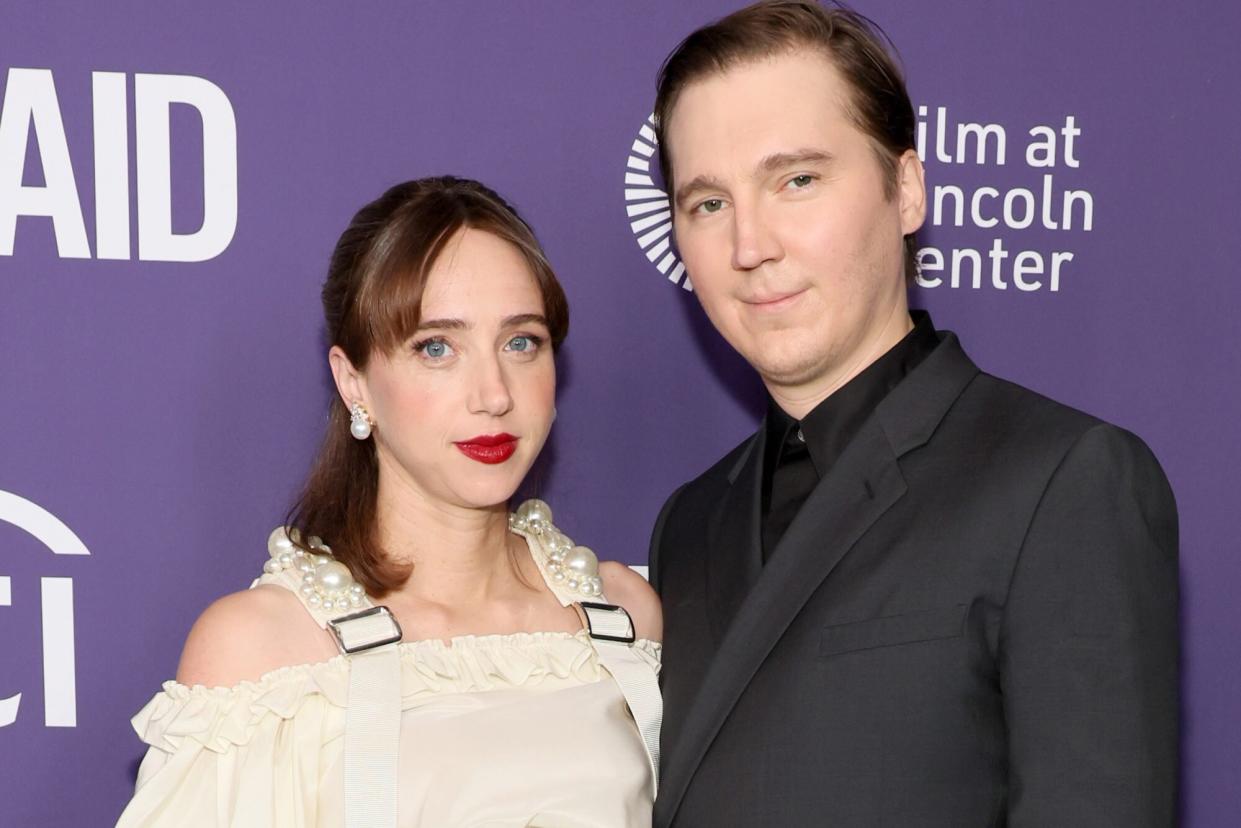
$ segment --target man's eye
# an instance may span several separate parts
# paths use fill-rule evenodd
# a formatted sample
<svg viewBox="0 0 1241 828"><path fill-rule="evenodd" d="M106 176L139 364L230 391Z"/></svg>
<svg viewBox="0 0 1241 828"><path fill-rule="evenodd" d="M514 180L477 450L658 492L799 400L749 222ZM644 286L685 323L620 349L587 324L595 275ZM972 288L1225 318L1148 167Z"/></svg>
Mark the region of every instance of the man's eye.
<svg viewBox="0 0 1241 828"><path fill-rule="evenodd" d="M708 213L708 214L717 212L723 207L723 203L722 199L709 199L700 203L698 207L699 212Z"/></svg>
<svg viewBox="0 0 1241 828"><path fill-rule="evenodd" d="M793 189L802 189L810 185L813 181L814 177L808 174L802 174L793 177L789 182L789 186Z"/></svg>

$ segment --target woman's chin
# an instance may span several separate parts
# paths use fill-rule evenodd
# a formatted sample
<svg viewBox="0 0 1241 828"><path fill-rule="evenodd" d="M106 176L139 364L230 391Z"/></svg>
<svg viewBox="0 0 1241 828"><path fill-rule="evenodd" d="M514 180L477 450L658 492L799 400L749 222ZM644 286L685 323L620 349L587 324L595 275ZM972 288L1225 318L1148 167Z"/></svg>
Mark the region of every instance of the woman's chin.
<svg viewBox="0 0 1241 828"><path fill-rule="evenodd" d="M462 504L472 508L487 509L502 507L507 508L507 505L516 493L522 478L514 475L512 479L480 481L473 481L468 485L464 485L458 488L457 492Z"/></svg>

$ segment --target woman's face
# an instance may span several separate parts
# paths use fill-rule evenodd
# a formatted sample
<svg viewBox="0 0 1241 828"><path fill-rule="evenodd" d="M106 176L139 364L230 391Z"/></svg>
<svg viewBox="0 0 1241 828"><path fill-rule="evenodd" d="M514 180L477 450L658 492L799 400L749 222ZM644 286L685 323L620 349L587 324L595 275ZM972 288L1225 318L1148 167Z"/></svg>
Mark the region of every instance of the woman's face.
<svg viewBox="0 0 1241 828"><path fill-rule="evenodd" d="M373 422L382 486L407 487L430 500L464 507L483 507L508 502L543 447L554 416L555 368L542 295L526 261L512 244L484 231L464 228L449 241L429 273L422 300L419 330L393 354L375 353L360 380L367 407Z"/></svg>

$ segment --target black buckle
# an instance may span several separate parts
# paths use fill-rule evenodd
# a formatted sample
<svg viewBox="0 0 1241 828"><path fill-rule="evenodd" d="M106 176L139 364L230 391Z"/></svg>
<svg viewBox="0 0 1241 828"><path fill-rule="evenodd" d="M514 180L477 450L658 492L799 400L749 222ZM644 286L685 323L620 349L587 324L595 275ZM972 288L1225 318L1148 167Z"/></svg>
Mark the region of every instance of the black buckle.
<svg viewBox="0 0 1241 828"><path fill-rule="evenodd" d="M590 612L583 612L586 618L588 634L594 639L627 644L633 644L636 640L636 629L631 616L623 607L616 605L583 601L579 604L584 608L589 608L623 614L628 623L629 634L625 636L619 636L596 632L593 627Z"/></svg>

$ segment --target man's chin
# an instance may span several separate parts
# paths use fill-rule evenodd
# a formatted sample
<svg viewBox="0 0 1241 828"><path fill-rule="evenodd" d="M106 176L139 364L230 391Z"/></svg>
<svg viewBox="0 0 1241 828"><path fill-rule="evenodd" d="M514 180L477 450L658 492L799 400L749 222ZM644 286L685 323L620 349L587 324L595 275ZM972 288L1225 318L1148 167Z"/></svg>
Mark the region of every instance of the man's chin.
<svg viewBox="0 0 1241 828"><path fill-rule="evenodd" d="M817 377L823 373L821 363L806 360L803 358L791 357L787 359L769 359L762 362L748 360L758 373L767 386L781 388L798 388L813 383Z"/></svg>

